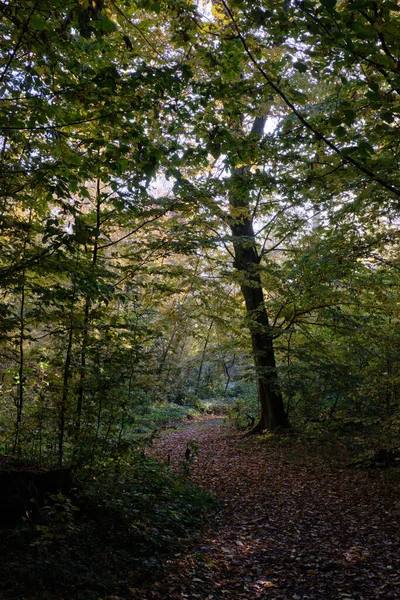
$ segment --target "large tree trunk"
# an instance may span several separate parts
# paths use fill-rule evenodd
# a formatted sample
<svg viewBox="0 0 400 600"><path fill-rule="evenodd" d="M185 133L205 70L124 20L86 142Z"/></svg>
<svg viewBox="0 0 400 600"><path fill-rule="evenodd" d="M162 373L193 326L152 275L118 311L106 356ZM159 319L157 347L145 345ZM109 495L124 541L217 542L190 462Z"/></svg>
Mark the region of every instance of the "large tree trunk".
<svg viewBox="0 0 400 600"><path fill-rule="evenodd" d="M260 419L253 431L260 431L267 429L272 431L281 428L287 428L289 424L287 419L277 376L273 340L264 301L260 275L258 271L259 258L256 248L253 227L250 220L245 219L240 223L236 223L231 225L235 255L235 267L239 271L241 280L241 289L245 302L249 329L251 336L254 361L256 367L259 402L261 410Z"/></svg>
<svg viewBox="0 0 400 600"><path fill-rule="evenodd" d="M248 324L251 336L254 361L256 368L259 401L261 410L259 421L252 431L257 432L267 429L272 431L290 427L285 411L276 370L276 365L272 334L265 305L259 268L260 259L257 249L253 225L253 217L250 207L250 199L247 181L251 175L248 167L235 168L232 174L232 184L230 196L230 223L235 259L234 265L239 274L241 289L245 301ZM256 117L251 133L261 136L264 128L265 119Z"/></svg>

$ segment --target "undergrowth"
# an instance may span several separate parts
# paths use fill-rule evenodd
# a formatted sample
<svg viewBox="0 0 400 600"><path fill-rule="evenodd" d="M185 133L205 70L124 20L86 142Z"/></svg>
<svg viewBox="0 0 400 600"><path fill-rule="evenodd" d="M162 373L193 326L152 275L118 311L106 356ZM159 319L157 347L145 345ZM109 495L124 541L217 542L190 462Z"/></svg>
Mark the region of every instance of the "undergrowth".
<svg viewBox="0 0 400 600"><path fill-rule="evenodd" d="M82 600L97 600L111 594L117 595L129 592L129 588L154 577L159 569L164 555L181 547L200 524L213 505L212 497L169 472L169 468L145 456L136 456L129 459L110 459L81 473L80 481L72 497L53 496L47 505L41 509L37 522L24 522L15 530L3 532L0 543L2 559L0 577L0 595L2 599L28 598L32 600L51 600L65 597Z"/></svg>

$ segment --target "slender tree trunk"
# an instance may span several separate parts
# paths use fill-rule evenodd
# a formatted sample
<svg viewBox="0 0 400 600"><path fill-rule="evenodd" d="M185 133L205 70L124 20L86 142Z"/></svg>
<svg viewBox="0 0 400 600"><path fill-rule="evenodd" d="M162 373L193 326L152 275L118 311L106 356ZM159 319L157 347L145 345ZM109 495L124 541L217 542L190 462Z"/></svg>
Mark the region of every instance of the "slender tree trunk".
<svg viewBox="0 0 400 600"><path fill-rule="evenodd" d="M257 375L258 395L261 409L259 421L252 431L257 432L267 429L272 431L289 427L276 370L276 365L272 334L265 305L259 268L260 258L258 253L253 225L253 216L250 209L250 200L247 180L250 175L249 168L245 166L235 169L232 175L232 184L230 196L230 226L232 234L235 260L234 265L240 275L240 281L242 294L245 301L248 325L251 336L253 355ZM254 122L251 133L261 137L264 129L265 119L257 117Z"/></svg>
<svg viewBox="0 0 400 600"><path fill-rule="evenodd" d="M205 341L203 346L201 358L199 367L198 372L196 386L196 392L197 392L200 386L201 377L205 359L207 347L208 345L211 332L213 325L213 321L211 320L207 333Z"/></svg>
<svg viewBox="0 0 400 600"><path fill-rule="evenodd" d="M285 411L276 371L275 355L272 335L266 310L258 266L259 260L255 245L253 228L250 221L244 222L231 226L234 239L235 266L242 276L241 290L245 301L248 323L251 336L253 355L257 376L258 393L261 410L260 419L253 431L260 431L265 429L274 430L288 427L288 422Z"/></svg>
<svg viewBox="0 0 400 600"><path fill-rule="evenodd" d="M168 366L164 373L164 380L165 382L161 389L166 389L167 384L171 395L175 402L179 403L183 402L184 394L183 395L184 374L183 367L181 367L168 365ZM175 365L182 365L182 362L186 345L186 341L184 341L176 348L175 353Z"/></svg>
<svg viewBox="0 0 400 600"><path fill-rule="evenodd" d="M24 403L24 386L25 356L24 352L25 334L25 313L26 291L26 270L23 268L21 283L21 302L19 314L19 345L18 343L19 355L18 382L18 389L16 403L17 414L16 417L14 441L12 451L12 455L16 454L19 450L21 427L22 418ZM32 215L32 209L29 213L28 229L27 236L24 241L22 256L25 258L27 246L30 242Z"/></svg>
<svg viewBox="0 0 400 600"><path fill-rule="evenodd" d="M102 421L103 401L103 397L104 396L100 395L97 410L96 421L96 425L95 436L92 445L90 460L90 464L93 465L96 455L96 449L98 449L98 443L100 435L100 430ZM100 374L100 366L99 357L97 357L96 364L96 369L98 374ZM98 451L98 455L100 455L100 448Z"/></svg>
<svg viewBox="0 0 400 600"><path fill-rule="evenodd" d="M59 466L62 467L64 455L64 443L67 407L69 390L69 381L71 372L72 352L74 328L76 289L76 279L73 275L73 284L70 313L69 318L68 339L66 352L65 356L63 376L63 385L61 399L59 407L59 419L58 442L58 456ZM78 260L75 268L78 269Z"/></svg>
<svg viewBox="0 0 400 600"><path fill-rule="evenodd" d="M153 393L156 401L160 401L162 398L161 394L163 394L170 386L169 378L171 369L170 362L168 359L170 352L175 350L174 349L179 342L178 335L178 325L174 324L174 329L163 352L159 365L156 371L156 379L153 385Z"/></svg>
<svg viewBox="0 0 400 600"><path fill-rule="evenodd" d="M223 359L223 364L226 374L227 379L226 382L224 392L224 394L226 394L228 389L231 378L231 376L229 370L229 369L233 367L235 363L235 355L234 355L232 360L229 365Z"/></svg>
<svg viewBox="0 0 400 600"><path fill-rule="evenodd" d="M64 365L63 382L62 395L59 410L59 420L58 443L58 457L59 465L61 468L63 464L64 450L65 424L65 418L67 407L70 373L72 357L73 330L74 310L72 306L70 316L70 321L66 353Z"/></svg>
<svg viewBox="0 0 400 600"><path fill-rule="evenodd" d="M84 402L86 373L87 351L89 339L90 310L92 302L92 294L87 294L85 301L84 313L83 332L80 362L80 370L75 418L76 434L78 435L80 430L81 416ZM98 242L100 233L101 221L101 211L100 180L97 180L96 189L96 233L94 237L94 243L91 263L94 271L97 263L98 251Z"/></svg>
<svg viewBox="0 0 400 600"><path fill-rule="evenodd" d="M85 302L82 346L81 350L79 384L78 383L77 401L75 419L76 434L78 435L80 431L81 417L84 400L84 392L86 373L86 357L88 341L89 311L90 313L90 302L89 298L86 298Z"/></svg>
<svg viewBox="0 0 400 600"><path fill-rule="evenodd" d="M178 332L177 325L175 325L172 333L162 354L159 365L156 372L159 377L163 374L168 355L176 336Z"/></svg>
<svg viewBox="0 0 400 600"><path fill-rule="evenodd" d="M25 268L22 273L21 303L20 307L19 322L20 329L19 334L19 357L18 380L18 393L16 401L17 414L16 417L14 441L12 451L12 455L16 454L19 448L21 424L24 402L24 369L25 365L24 354L25 324L25 316L24 312L25 308Z"/></svg>
<svg viewBox="0 0 400 600"><path fill-rule="evenodd" d="M289 388L287 401L286 408L286 414L289 420L289 416L292 406L292 391L291 382L292 384L291 377L291 345L292 333L291 331L288 337L287 348L287 376L289 384Z"/></svg>

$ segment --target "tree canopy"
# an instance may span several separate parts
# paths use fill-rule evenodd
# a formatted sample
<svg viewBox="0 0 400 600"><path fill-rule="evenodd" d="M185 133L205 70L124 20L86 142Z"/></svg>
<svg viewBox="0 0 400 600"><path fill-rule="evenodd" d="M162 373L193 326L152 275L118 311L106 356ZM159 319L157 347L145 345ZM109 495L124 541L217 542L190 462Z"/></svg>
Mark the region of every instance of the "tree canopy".
<svg viewBox="0 0 400 600"><path fill-rule="evenodd" d="M45 460L86 462L119 446L151 404L163 402L199 406L207 400L251 401L258 395L256 430L277 429L326 417L379 419L391 433L399 430L399 259L398 252L400 88L400 7L390 0L201 0L72 0L67 5L57 0L18 0L1 4L0 137L1 416L1 443L6 451L30 453Z"/></svg>

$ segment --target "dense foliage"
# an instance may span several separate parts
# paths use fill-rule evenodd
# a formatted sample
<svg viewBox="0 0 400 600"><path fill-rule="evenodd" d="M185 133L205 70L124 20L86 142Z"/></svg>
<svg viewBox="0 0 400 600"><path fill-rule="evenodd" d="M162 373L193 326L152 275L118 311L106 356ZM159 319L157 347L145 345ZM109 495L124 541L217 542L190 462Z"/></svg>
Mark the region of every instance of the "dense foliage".
<svg viewBox="0 0 400 600"><path fill-rule="evenodd" d="M68 466L76 478L70 496L56 495L39 505L27 507L23 525L5 534L2 593L42 598L61 594L94 599L121 592L153 575L164 552L177 549L190 528L199 525L210 503L209 497L186 483L191 464L185 461L185 432L173 434L178 443L158 464L145 455L163 424L206 412L227 414L239 427L274 431L292 427L300 433L295 444L313 448L323 442L328 454L353 452L353 466L398 466L400 419L399 205L400 191L400 7L392 0L68 0L4 0L0 7L0 451L29 470L33 464ZM277 472L276 485L287 493L287 466ZM203 455L211 480L214 457ZM251 452L250 472L262 473ZM218 465L227 483L230 470ZM240 459L228 457L239 469Z"/></svg>
<svg viewBox="0 0 400 600"><path fill-rule="evenodd" d="M213 1L97 0L91 1L21 0L1 4L1 185L0 189L1 299L1 443L4 451L83 465L111 455L125 440L144 433L143 414L171 403L205 409L204 401L226 398L229 405L239 399L239 414L255 416L255 381L261 402L262 426L277 427L324 419L362 419L382 425L395 437L399 431L398 240L399 172L400 15L397 3L386 0Z"/></svg>
<svg viewBox="0 0 400 600"><path fill-rule="evenodd" d="M0 568L2 597L59 598L61 593L66 597L93 600L129 590L131 586L151 581L158 573L162 559L166 552L179 552L186 545L189 533L200 526L208 510L216 505L210 495L187 482L185 470L174 474L160 462L134 454L130 459L109 459L86 471L86 478L78 480L79 490L70 497L59 494L52 496L36 517L34 528L29 521L12 530L2 532L0 545L4 559Z"/></svg>

